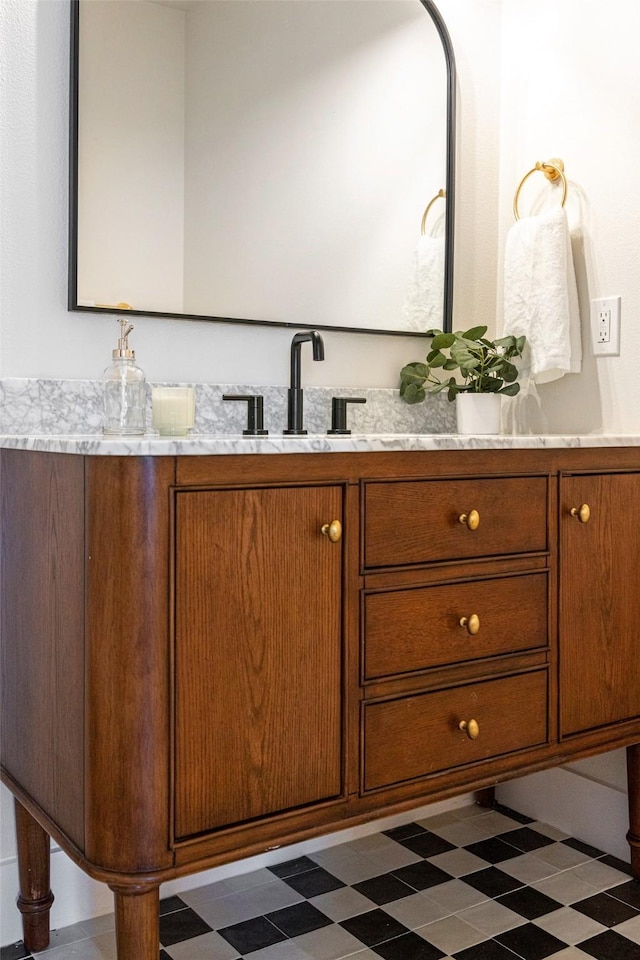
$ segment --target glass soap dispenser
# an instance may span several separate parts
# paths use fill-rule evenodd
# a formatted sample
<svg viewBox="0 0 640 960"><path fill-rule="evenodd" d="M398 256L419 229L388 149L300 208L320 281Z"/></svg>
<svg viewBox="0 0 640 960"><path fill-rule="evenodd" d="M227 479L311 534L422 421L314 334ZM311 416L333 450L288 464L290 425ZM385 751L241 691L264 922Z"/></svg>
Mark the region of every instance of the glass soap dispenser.
<svg viewBox="0 0 640 960"><path fill-rule="evenodd" d="M135 352L129 348L128 338L134 327L124 318L118 318L121 328L117 348L112 351L112 362L105 370L103 376L103 434L109 436L130 436L143 435L145 431L146 383L144 372L135 364Z"/></svg>

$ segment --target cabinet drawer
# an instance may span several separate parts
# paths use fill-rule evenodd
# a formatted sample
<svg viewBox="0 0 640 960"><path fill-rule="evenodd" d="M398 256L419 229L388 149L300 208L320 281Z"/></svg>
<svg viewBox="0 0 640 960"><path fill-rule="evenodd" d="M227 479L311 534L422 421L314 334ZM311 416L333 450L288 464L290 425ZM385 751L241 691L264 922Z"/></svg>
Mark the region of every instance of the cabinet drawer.
<svg viewBox="0 0 640 960"><path fill-rule="evenodd" d="M547 642L547 572L531 574L367 594L364 600L364 680L370 680L452 663L457 663L545 646Z"/></svg>
<svg viewBox="0 0 640 960"><path fill-rule="evenodd" d="M464 764L480 761L547 742L547 671L539 671L427 693L364 705L364 789L369 790L414 779ZM476 739L471 739L459 727L460 721L477 721L479 732Z"/></svg>
<svg viewBox="0 0 640 960"><path fill-rule="evenodd" d="M365 488L365 527L364 550L365 566L369 568L541 551L547 549L547 482L545 477L520 477L453 480L428 480L388 482L367 482ZM477 528L472 530L459 519L475 510L480 518Z"/></svg>

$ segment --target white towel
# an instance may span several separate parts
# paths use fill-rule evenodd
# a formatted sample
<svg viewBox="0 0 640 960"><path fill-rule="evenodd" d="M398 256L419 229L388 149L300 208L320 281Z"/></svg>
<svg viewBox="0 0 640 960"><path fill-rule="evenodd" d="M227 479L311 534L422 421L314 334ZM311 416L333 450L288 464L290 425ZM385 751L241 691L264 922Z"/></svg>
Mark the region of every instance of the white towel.
<svg viewBox="0 0 640 960"><path fill-rule="evenodd" d="M521 376L543 384L559 378L566 373L579 373L581 368L581 341L579 307L569 228L564 208L555 208L537 215L519 220L511 228L507 237L504 268L504 335L526 335L527 343L521 366Z"/></svg>
<svg viewBox="0 0 640 960"><path fill-rule="evenodd" d="M421 235L418 240L414 255L413 266L402 311L403 330L422 332L435 328L442 329L444 306L444 236Z"/></svg>

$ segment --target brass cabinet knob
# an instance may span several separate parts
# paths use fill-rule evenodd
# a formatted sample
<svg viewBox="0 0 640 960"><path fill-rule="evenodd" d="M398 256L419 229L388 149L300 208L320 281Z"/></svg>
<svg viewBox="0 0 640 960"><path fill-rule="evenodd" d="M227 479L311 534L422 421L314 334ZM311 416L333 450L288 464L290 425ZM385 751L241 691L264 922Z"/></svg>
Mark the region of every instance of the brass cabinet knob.
<svg viewBox="0 0 640 960"><path fill-rule="evenodd" d="M474 531L479 527L480 517L477 510L473 509L468 513L461 514L458 519L460 523L466 525L469 530Z"/></svg>
<svg viewBox="0 0 640 960"><path fill-rule="evenodd" d="M583 524L588 522L590 518L590 508L588 504L584 503L578 508L574 507L570 508L570 515L578 519Z"/></svg>
<svg viewBox="0 0 640 960"><path fill-rule="evenodd" d="M478 615L474 613L467 617L462 617L459 622L461 627L466 627L468 633L473 636L479 632L480 626L480 621Z"/></svg>
<svg viewBox="0 0 640 960"><path fill-rule="evenodd" d="M340 520L333 520L332 522L323 524L321 528L321 533L329 538L330 541L334 543L340 541L342 534L342 526Z"/></svg>
<svg viewBox="0 0 640 960"><path fill-rule="evenodd" d="M469 721L461 720L459 724L459 729L467 734L468 738L474 740L479 736L479 725L475 719L470 719Z"/></svg>

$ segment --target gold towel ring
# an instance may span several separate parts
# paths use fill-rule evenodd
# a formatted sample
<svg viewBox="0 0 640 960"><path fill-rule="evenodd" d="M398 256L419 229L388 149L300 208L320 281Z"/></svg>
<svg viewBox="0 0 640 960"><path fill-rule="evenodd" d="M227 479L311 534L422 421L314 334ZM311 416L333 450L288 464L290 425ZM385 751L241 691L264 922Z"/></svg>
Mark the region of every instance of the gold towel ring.
<svg viewBox="0 0 640 960"><path fill-rule="evenodd" d="M526 180L534 173L539 171L543 173L552 184L561 179L563 189L561 206L564 207L567 194L567 181L564 172L564 165L562 160L557 158L552 158L551 160L543 162L536 162L534 168L527 172L520 182L515 194L513 205L513 210L516 221L520 219L518 208L518 202L521 190Z"/></svg>
<svg viewBox="0 0 640 960"><path fill-rule="evenodd" d="M446 192L444 189L440 189L436 195L432 199L428 204L423 214L421 224L421 235L425 235L426 223L427 217L431 208L436 201L441 198L446 199Z"/></svg>

